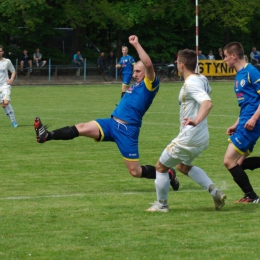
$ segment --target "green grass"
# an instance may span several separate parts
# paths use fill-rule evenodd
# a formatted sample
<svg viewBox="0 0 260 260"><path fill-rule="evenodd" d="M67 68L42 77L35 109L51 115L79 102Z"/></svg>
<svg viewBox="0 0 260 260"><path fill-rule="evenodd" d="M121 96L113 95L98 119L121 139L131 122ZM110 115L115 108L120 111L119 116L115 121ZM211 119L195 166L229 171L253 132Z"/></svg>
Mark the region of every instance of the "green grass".
<svg viewBox="0 0 260 260"><path fill-rule="evenodd" d="M114 143L96 143L92 140L81 137L70 141L56 141L39 144L35 141L33 123L35 116L40 116L43 122L53 129L102 117L109 117L120 97L120 85L20 87L12 87L12 101L19 127L13 130L7 118L3 113L0 117L1 137L0 239L0 260L21 259L69 259L114 259L144 260L163 259L257 259L260 254L259 244L260 234L259 220L260 210L259 205L239 205L231 203L243 195L222 163L227 146L226 128L235 122L239 112L233 89L233 83L212 83L213 92L211 96L214 106L209 116L210 146L195 163L206 171L219 188L223 189L228 197L226 205L221 211L215 211L211 196L185 176L178 174L181 184L179 192L171 191L169 195L170 213L149 213L144 211L156 198L154 184L152 180L134 178L130 176ZM164 148L179 131L179 108L177 99L180 88L180 84L163 84L153 104L144 118L140 136L140 147L141 164L155 164ZM248 173L256 192L260 195L260 169ZM260 155L260 149L257 143L253 155Z"/></svg>

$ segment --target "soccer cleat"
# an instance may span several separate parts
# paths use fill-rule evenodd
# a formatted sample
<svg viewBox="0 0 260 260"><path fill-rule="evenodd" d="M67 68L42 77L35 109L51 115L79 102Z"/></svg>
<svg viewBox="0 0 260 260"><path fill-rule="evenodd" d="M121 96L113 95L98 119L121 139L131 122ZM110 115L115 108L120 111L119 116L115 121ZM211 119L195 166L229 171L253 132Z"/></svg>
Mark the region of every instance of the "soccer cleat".
<svg viewBox="0 0 260 260"><path fill-rule="evenodd" d="M216 210L220 210L225 204L226 195L221 191L219 190L218 189L214 197L213 196L214 205L215 203L215 208Z"/></svg>
<svg viewBox="0 0 260 260"><path fill-rule="evenodd" d="M246 195L244 197L239 200L234 202L235 203L260 203L260 199L257 195L254 199L251 198Z"/></svg>
<svg viewBox="0 0 260 260"><path fill-rule="evenodd" d="M46 126L43 125L39 117L36 117L34 123L34 128L36 132L36 136L37 142L42 143L44 143L46 140L46 138L48 134Z"/></svg>
<svg viewBox="0 0 260 260"><path fill-rule="evenodd" d="M176 191L179 189L179 183L176 172L174 169L175 168L170 168L168 171L170 179L170 184L175 192Z"/></svg>
<svg viewBox="0 0 260 260"><path fill-rule="evenodd" d="M13 121L11 126L14 128L17 128L18 126L17 122L15 121Z"/></svg>
<svg viewBox="0 0 260 260"><path fill-rule="evenodd" d="M168 205L164 205L160 203L157 201L155 201L150 208L146 209L147 212L168 212L169 210L169 209Z"/></svg>

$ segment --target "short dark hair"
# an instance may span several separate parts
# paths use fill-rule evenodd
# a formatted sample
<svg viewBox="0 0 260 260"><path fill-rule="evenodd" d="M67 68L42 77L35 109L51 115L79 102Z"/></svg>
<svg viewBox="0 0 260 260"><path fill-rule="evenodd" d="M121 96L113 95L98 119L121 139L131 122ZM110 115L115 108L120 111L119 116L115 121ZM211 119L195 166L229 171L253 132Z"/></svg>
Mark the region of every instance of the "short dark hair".
<svg viewBox="0 0 260 260"><path fill-rule="evenodd" d="M197 64L197 55L195 51L190 49L185 49L183 50L179 50L178 55L178 57L179 61L183 63L187 69L191 71L195 71Z"/></svg>
<svg viewBox="0 0 260 260"><path fill-rule="evenodd" d="M244 59L244 50L242 45L238 42L232 42L228 44L224 47L224 51L225 49L230 56L233 52L234 53L238 56L239 59Z"/></svg>

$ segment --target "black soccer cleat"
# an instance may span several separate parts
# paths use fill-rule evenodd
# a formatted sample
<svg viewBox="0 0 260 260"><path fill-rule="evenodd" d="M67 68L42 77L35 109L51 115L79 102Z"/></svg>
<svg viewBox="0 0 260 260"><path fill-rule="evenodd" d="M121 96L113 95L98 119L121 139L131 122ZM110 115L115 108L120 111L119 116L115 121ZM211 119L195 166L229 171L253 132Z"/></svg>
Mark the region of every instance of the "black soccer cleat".
<svg viewBox="0 0 260 260"><path fill-rule="evenodd" d="M170 184L175 192L176 191L179 189L179 185L180 185L179 181L177 177L176 170L175 172L174 168L170 168L168 171L170 180Z"/></svg>
<svg viewBox="0 0 260 260"><path fill-rule="evenodd" d="M39 117L36 117L34 123L34 128L36 132L36 141L40 143L42 143L46 142L46 138L48 134L47 129L47 127L43 125Z"/></svg>

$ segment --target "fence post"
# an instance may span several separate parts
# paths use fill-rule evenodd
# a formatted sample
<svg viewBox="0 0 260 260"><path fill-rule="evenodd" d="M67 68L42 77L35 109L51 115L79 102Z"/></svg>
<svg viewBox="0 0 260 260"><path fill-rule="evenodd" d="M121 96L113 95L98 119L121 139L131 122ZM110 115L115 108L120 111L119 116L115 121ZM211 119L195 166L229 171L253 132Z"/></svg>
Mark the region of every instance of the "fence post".
<svg viewBox="0 0 260 260"><path fill-rule="evenodd" d="M15 64L16 70L15 81L17 81L18 75L18 59L16 59L16 66Z"/></svg>
<svg viewBox="0 0 260 260"><path fill-rule="evenodd" d="M84 82L86 82L86 57L84 60Z"/></svg>
<svg viewBox="0 0 260 260"><path fill-rule="evenodd" d="M51 59L49 57L49 82L51 82Z"/></svg>
<svg viewBox="0 0 260 260"><path fill-rule="evenodd" d="M116 82L118 79L118 69L115 67L116 74L115 77L116 75ZM117 61L118 61L116 57L116 64L115 66L116 66L118 62Z"/></svg>

